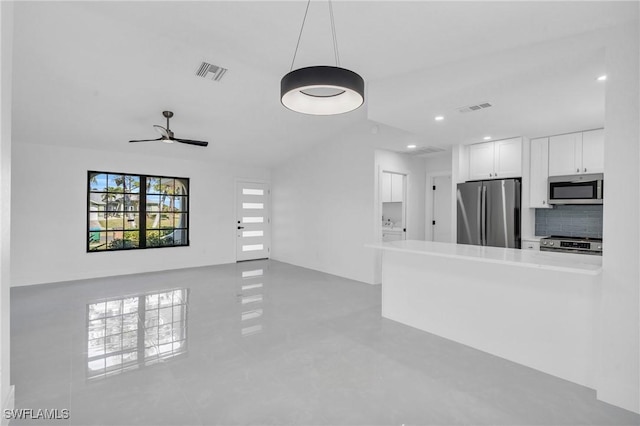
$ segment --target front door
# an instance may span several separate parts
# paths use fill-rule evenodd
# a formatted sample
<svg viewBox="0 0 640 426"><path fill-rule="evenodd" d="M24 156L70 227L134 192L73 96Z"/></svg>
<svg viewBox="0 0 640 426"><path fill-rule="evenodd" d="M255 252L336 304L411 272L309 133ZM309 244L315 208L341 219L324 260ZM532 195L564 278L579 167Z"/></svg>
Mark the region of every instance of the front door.
<svg viewBox="0 0 640 426"><path fill-rule="evenodd" d="M270 250L270 210L269 206L270 192L268 184L259 182L241 181L237 181L236 186L236 197L237 201L236 208L236 260L241 261L268 258Z"/></svg>

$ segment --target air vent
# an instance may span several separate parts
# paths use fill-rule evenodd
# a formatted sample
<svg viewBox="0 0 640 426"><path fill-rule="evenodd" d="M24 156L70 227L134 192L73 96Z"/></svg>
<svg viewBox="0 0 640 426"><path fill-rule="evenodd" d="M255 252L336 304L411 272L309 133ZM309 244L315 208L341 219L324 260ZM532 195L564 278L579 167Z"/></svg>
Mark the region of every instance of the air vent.
<svg viewBox="0 0 640 426"><path fill-rule="evenodd" d="M434 154L446 151L446 149L438 147L432 146L428 146L426 147L419 147L415 149L398 151L395 152L411 155L423 155Z"/></svg>
<svg viewBox="0 0 640 426"><path fill-rule="evenodd" d="M228 69L205 62L202 63L196 72L197 76L215 81L220 81L225 74L228 70Z"/></svg>
<svg viewBox="0 0 640 426"><path fill-rule="evenodd" d="M461 113L466 113L483 109L488 108L494 106L490 103L486 102L485 103L481 103L476 105L471 105L457 108L457 110Z"/></svg>

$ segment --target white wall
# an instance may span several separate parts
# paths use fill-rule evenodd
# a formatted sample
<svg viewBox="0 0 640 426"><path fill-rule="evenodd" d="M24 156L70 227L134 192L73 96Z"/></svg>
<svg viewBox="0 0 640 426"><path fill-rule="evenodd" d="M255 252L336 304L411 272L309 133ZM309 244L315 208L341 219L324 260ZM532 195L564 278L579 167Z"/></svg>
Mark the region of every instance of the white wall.
<svg viewBox="0 0 640 426"><path fill-rule="evenodd" d="M10 384L10 241L11 219L11 163L12 159L11 144L12 71L13 7L13 2L0 2L0 26L1 30L0 41L1 63L0 76L0 203L0 402L2 409L13 408L13 401ZM7 422L3 415L2 425Z"/></svg>
<svg viewBox="0 0 640 426"><path fill-rule="evenodd" d="M13 144L13 177L12 268L12 286L16 286L172 269L235 262L235 177L269 180L269 171L265 169L240 167L230 165L100 151L26 143L18 141ZM86 253L86 215L88 170L190 177L190 247L112 252Z"/></svg>
<svg viewBox="0 0 640 426"><path fill-rule="evenodd" d="M428 156L424 158L425 162L426 172L428 174L442 173L446 172L451 173L452 169L452 153L449 149L449 151L444 152Z"/></svg>
<svg viewBox="0 0 640 426"><path fill-rule="evenodd" d="M371 124L365 123L351 128L329 142L324 142L272 170L272 258L284 262L373 284L374 262L374 251L364 247L365 243L373 241L374 171L374 153L371 140L382 137L384 132L370 133Z"/></svg>
<svg viewBox="0 0 640 426"><path fill-rule="evenodd" d="M603 253L603 283L601 317L600 371L597 398L636 412L640 412L640 271L639 267L640 249L640 233L639 226L640 208L639 171L640 149L639 64L639 38L638 20L634 24L611 31L607 41L606 60L607 72L605 130L605 189L606 199L603 211L603 237L606 248Z"/></svg>

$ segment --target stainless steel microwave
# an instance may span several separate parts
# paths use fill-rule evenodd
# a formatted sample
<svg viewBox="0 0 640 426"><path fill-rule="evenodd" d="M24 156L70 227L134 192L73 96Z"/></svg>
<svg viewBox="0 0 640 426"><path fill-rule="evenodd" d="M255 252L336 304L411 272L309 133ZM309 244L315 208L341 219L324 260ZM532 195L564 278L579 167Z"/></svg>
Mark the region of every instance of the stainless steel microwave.
<svg viewBox="0 0 640 426"><path fill-rule="evenodd" d="M603 204L603 174L582 174L580 175L554 176L548 178L548 192L549 204Z"/></svg>

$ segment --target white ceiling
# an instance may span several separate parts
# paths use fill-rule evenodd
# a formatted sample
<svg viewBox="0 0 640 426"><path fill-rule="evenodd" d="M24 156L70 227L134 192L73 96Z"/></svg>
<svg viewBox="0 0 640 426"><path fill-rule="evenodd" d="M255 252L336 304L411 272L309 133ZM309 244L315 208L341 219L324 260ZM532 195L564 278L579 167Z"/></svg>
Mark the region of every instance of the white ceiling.
<svg viewBox="0 0 640 426"><path fill-rule="evenodd" d="M537 136L603 125L604 85L593 80L605 69L603 51L594 32L638 18L638 2L461 2L333 1L341 65L361 73L368 85L366 106L352 113L331 117L304 116L285 109L279 102L279 79L289 71L306 1L208 2L139 2L20 2L15 7L13 121L14 142L55 144L177 157L230 161L270 167L367 119L393 126L415 134L421 145L444 145L477 141L479 137ZM326 0L312 1L294 68L316 64L334 64ZM170 125L177 137L210 141L209 148L160 143L128 144L129 139L156 138L152 124L164 124L161 112L168 109L176 113ZM219 83L194 76L202 60L230 69ZM494 108L463 115L454 111L456 107L488 101ZM436 127L431 117L441 113L448 118ZM405 140L387 143L387 148L400 149Z"/></svg>

